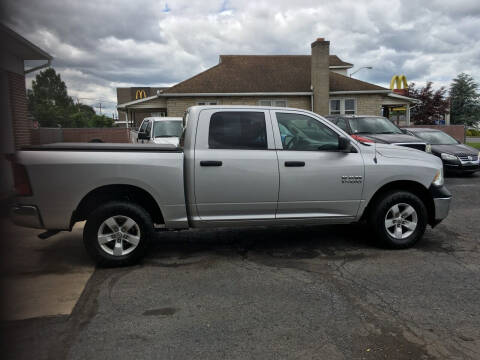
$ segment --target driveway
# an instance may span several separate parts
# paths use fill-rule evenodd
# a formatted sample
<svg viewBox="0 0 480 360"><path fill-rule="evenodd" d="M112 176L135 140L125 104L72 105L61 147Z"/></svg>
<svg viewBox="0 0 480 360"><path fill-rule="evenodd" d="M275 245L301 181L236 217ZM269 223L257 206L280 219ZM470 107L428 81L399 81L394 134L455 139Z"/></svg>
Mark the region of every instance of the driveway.
<svg viewBox="0 0 480 360"><path fill-rule="evenodd" d="M369 231L362 226L292 227L210 231L204 230L159 234L149 255L140 266L118 269L97 269L92 275L71 314L4 322L2 329L10 334L9 358L129 359L133 358L162 359L388 359L479 359L480 353L480 174L466 178L447 178L447 186L455 196L449 217L435 229L428 229L422 242L412 249L396 251L378 249L372 244ZM66 245L44 253L44 262L57 261L64 255L76 266L82 267L87 263L79 234L70 239L80 264Z"/></svg>

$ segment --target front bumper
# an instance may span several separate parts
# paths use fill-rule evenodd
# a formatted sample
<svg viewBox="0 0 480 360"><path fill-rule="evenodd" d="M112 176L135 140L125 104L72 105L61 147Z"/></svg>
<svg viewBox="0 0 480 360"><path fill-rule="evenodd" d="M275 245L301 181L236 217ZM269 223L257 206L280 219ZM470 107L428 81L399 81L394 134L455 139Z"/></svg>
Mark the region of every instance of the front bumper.
<svg viewBox="0 0 480 360"><path fill-rule="evenodd" d="M25 227L36 228L43 229L44 228L40 213L37 207L32 205L13 205L10 210L10 216L13 222L17 225Z"/></svg>
<svg viewBox="0 0 480 360"><path fill-rule="evenodd" d="M440 186L440 187L432 185L429 190L431 195L433 199L434 209L435 214L434 217L434 223L437 224L441 221L446 218L449 212L451 202L452 198L452 194L447 190L445 186Z"/></svg>
<svg viewBox="0 0 480 360"><path fill-rule="evenodd" d="M445 171L449 172L468 173L472 173L478 171L480 171L480 160L473 161L451 160L446 160L442 159L442 161L444 165Z"/></svg>
<svg viewBox="0 0 480 360"><path fill-rule="evenodd" d="M434 199L435 211L435 221L440 221L446 218L449 212L450 205L452 197L449 198L438 198Z"/></svg>

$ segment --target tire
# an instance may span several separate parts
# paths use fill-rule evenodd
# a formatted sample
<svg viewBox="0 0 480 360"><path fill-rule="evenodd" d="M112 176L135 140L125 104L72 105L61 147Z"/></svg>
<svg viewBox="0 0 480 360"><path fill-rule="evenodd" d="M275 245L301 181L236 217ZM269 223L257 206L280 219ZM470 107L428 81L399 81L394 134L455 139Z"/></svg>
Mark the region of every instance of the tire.
<svg viewBox="0 0 480 360"><path fill-rule="evenodd" d="M428 219L427 210L425 205L419 197L412 193L404 191L394 191L386 194L373 203L369 216L369 223L377 239L383 247L394 249L403 249L411 247L417 243L422 237L425 231Z"/></svg>
<svg viewBox="0 0 480 360"><path fill-rule="evenodd" d="M118 201L106 203L95 210L88 216L83 235L84 244L88 253L97 265L105 267L125 266L135 264L143 257L148 246L149 240L153 232L153 223L151 217L147 211L137 204Z"/></svg>

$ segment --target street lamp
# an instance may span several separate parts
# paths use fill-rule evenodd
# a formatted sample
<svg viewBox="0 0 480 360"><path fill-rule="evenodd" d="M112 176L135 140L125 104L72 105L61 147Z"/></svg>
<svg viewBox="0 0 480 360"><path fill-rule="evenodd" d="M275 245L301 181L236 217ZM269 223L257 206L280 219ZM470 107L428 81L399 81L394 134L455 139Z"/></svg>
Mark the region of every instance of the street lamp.
<svg viewBox="0 0 480 360"><path fill-rule="evenodd" d="M373 67L371 66L363 66L365 67L361 67L352 73L351 72L350 77L359 71L363 69L373 69Z"/></svg>

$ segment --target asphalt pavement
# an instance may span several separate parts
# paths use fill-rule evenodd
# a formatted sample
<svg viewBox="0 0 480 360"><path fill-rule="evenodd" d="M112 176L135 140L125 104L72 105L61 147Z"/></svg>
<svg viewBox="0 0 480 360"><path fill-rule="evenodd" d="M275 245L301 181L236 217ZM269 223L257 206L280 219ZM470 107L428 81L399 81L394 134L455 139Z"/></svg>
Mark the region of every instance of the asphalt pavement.
<svg viewBox="0 0 480 360"><path fill-rule="evenodd" d="M471 177L447 178L446 183L454 198L449 217L434 229L428 229L422 242L412 249L397 251L378 249L372 241L368 228L358 225L258 228L227 230L196 230L158 234L147 258L138 266L116 269L95 269L71 313L2 322L5 358L30 359L281 359L480 359L480 174ZM80 235L69 239L81 258L85 257ZM63 251L72 254L63 245L54 253L44 252L44 258L60 259Z"/></svg>

